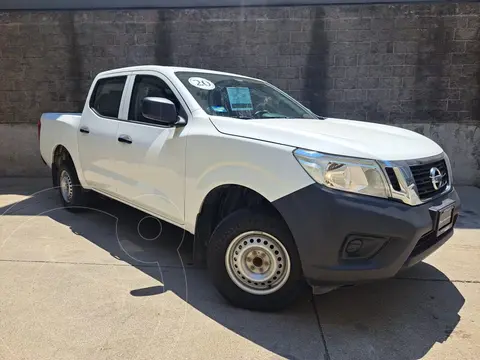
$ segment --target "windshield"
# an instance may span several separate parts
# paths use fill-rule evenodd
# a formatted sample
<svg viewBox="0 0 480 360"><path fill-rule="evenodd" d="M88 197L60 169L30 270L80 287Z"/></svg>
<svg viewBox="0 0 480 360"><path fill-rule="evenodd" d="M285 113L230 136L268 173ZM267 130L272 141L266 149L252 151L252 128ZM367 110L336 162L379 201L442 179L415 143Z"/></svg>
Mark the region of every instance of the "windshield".
<svg viewBox="0 0 480 360"><path fill-rule="evenodd" d="M186 72L180 71L175 74L185 86L206 113L210 115L230 117L243 119L276 118L300 118L317 119L318 117L299 104L293 101L271 86L261 81L223 74L219 74L196 72Z"/></svg>

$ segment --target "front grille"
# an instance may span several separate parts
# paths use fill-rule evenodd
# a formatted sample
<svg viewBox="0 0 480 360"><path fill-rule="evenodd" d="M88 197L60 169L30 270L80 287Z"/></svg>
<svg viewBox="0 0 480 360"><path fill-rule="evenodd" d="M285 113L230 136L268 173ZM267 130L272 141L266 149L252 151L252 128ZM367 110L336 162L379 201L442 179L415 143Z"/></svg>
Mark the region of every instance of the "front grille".
<svg viewBox="0 0 480 360"><path fill-rule="evenodd" d="M411 171L417 187L418 194L420 199L423 200L430 198L444 191L448 184L448 173L446 163L444 159L443 159L427 164L409 166ZM434 167L438 168L443 176L443 183L439 189L435 190L432 183L432 179L430 177L430 170Z"/></svg>

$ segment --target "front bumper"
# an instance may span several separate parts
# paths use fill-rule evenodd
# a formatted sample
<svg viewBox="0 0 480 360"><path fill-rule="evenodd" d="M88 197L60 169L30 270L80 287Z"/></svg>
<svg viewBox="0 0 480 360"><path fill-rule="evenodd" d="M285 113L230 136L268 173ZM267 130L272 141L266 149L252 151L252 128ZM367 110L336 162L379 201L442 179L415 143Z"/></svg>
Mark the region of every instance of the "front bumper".
<svg viewBox="0 0 480 360"><path fill-rule="evenodd" d="M445 243L453 235L453 227L438 236L434 223L435 214L434 210L447 205L455 204L452 214L452 226L458 217L460 201L455 189L427 203L417 206L411 206L395 201L329 190L317 184L313 184L274 202L277 209L282 215L290 229L296 242L302 265L304 276L311 285L342 285L392 277L400 270L418 263Z"/></svg>

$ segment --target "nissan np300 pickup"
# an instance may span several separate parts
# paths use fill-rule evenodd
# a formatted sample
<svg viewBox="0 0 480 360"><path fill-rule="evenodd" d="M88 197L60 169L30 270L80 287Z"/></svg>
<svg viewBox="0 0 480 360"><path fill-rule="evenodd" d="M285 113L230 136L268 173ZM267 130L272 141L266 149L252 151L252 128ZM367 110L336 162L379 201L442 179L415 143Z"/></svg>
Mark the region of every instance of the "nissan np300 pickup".
<svg viewBox="0 0 480 360"><path fill-rule="evenodd" d="M396 127L372 123L320 117L281 90L262 80L228 73L197 69L154 66L140 66L103 72L94 79L82 114L52 113L43 114L39 123L41 156L51 168L54 183L66 208L72 210L84 207L93 191L115 199L182 228L195 235L195 254L203 255L216 288L229 301L239 307L260 310L276 310L287 306L296 298L304 284L329 288L395 276L400 270L416 264L440 247L452 236L460 202L452 183L452 171L449 159L440 146L420 134Z"/></svg>

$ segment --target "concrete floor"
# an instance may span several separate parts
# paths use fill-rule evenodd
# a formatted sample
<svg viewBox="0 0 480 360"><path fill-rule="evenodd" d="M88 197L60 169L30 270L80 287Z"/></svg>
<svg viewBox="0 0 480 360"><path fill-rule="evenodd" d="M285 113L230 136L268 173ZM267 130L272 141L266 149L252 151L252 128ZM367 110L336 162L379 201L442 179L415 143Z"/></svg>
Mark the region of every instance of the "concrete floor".
<svg viewBox="0 0 480 360"><path fill-rule="evenodd" d="M96 209L80 214L71 214L62 209L56 191L49 189L49 179L1 179L0 185L0 234L0 359L273 359L420 359L480 359L480 190L475 188L458 188L464 205L455 236L442 248L421 264L391 280L339 290L320 296L305 296L292 308L281 313L267 314L244 311L227 305L211 285L205 270L192 267L189 246L193 238L167 224L161 224L139 212L112 201L102 201Z"/></svg>

